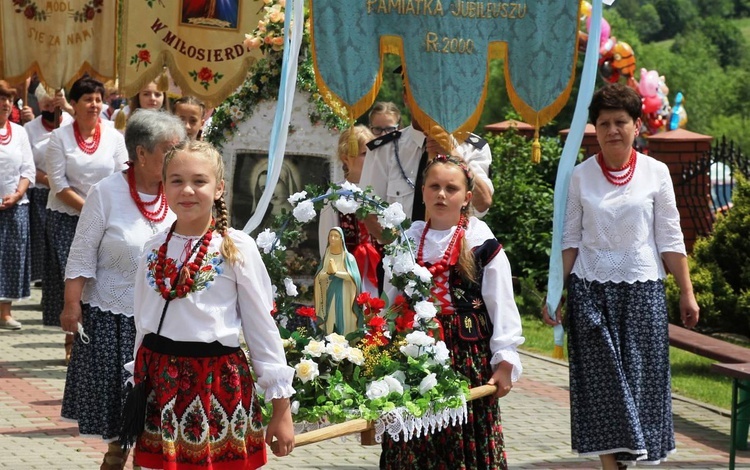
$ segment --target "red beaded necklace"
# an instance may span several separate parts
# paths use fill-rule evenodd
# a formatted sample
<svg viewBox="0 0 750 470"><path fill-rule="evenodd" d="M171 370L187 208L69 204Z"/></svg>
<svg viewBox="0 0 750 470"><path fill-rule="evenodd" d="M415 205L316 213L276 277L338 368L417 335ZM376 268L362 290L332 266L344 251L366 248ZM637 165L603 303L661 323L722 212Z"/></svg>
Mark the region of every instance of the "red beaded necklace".
<svg viewBox="0 0 750 470"><path fill-rule="evenodd" d="M179 270L179 276L177 281L169 290L166 286L164 280L164 270L166 266L166 256L167 250L177 222L173 223L164 242L159 249L155 269L155 282L162 296L166 300L171 300L175 298L181 298L187 296L195 281L195 277L201 266L204 258L208 250L214 228L214 222L213 218L207 231L197 243L193 247ZM197 250L197 253L192 263L190 259Z"/></svg>
<svg viewBox="0 0 750 470"><path fill-rule="evenodd" d="M74 121L73 126L75 139L80 149L85 153L90 155L97 151L101 138L101 125L98 119L94 132L92 141L88 142L83 138L80 132L79 126L77 121Z"/></svg>
<svg viewBox="0 0 750 470"><path fill-rule="evenodd" d="M0 145L7 145L10 141L12 137L12 131L10 123L10 120L7 120L5 125L6 133L4 136L0 134Z"/></svg>
<svg viewBox="0 0 750 470"><path fill-rule="evenodd" d="M134 166L130 166L127 171L128 183L131 197L141 213L147 220L154 223L158 223L164 220L168 212L168 207L165 194L163 190L163 186L160 181L159 186L158 193L154 199L149 201L144 201L141 199L136 187L135 174ZM146 206L155 204L159 200L159 206L153 211L146 209Z"/></svg>
<svg viewBox="0 0 750 470"><path fill-rule="evenodd" d="M627 184L632 178L635 170L637 159L637 152L633 148L627 162L620 168L611 169L606 166L602 153L598 153L596 157L599 165L605 177L611 184L619 186ZM626 170L628 170L621 175L614 174Z"/></svg>
<svg viewBox="0 0 750 470"><path fill-rule="evenodd" d="M442 259L438 262L428 267L429 272L435 277L438 276L446 271L457 262L460 252L456 247L463 237L467 223L465 216L461 215L455 231L446 249ZM431 225L429 220L425 225L424 229L422 233L416 261L419 265L424 266L423 253L426 235L429 230Z"/></svg>

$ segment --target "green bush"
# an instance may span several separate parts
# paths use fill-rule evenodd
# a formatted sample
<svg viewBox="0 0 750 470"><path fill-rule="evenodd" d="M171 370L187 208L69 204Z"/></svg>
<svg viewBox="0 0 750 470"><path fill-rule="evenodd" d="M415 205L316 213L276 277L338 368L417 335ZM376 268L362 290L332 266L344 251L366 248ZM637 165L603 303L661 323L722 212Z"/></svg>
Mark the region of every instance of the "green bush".
<svg viewBox="0 0 750 470"><path fill-rule="evenodd" d="M697 241L689 258L689 264L695 295L701 310L700 328L704 330L729 332L750 335L750 249L750 183L739 174L735 180L733 195L733 206L726 216L720 216L714 225L713 232L709 237ZM667 294L671 321L679 324L679 292L672 276L667 279Z"/></svg>
<svg viewBox="0 0 750 470"><path fill-rule="evenodd" d="M510 260L514 275L532 280L538 288L546 285L552 234L553 192L557 166L563 148L558 138L540 137L542 151L540 164L534 164L531 160L531 142L512 129L504 133L485 136L490 145L493 157L491 175L495 190L491 209L484 219L504 247Z"/></svg>

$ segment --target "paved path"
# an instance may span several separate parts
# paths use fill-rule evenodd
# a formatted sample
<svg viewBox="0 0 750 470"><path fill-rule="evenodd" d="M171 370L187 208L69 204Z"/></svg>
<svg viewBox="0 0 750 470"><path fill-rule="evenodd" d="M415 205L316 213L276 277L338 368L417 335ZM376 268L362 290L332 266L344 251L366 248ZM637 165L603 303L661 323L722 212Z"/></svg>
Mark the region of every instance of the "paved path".
<svg viewBox="0 0 750 470"><path fill-rule="evenodd" d="M33 288L32 299L14 305L14 315L25 324L21 331L0 331L0 468L19 470L46 469L98 469L106 446L99 439L79 438L76 425L61 421L59 412L66 372L63 362L63 335L58 331L41 327L40 290ZM599 460L580 458L570 452L567 366L561 363L526 354L523 358L525 373L510 395L504 399L503 415L510 469L595 469ZM697 404L675 398L674 407L678 452L659 468L704 470L726 469L728 460L729 418ZM348 470L376 470L380 449L376 446L360 446L356 438L350 437L297 448L290 457L279 459L271 455L267 468L274 470L288 469L303 470L325 469ZM737 468L750 468L750 452L740 452Z"/></svg>

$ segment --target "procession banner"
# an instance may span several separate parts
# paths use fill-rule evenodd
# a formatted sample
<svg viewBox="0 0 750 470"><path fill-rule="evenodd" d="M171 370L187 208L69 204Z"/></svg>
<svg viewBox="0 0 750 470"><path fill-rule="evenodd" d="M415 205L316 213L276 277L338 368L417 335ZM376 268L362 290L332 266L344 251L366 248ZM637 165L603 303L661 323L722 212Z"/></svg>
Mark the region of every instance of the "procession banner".
<svg viewBox="0 0 750 470"><path fill-rule="evenodd" d="M69 86L86 72L104 81L113 78L116 72L116 32L117 2L100 0L33 1L26 0L0 1L0 71L2 78L12 83L19 83L35 73L47 86L57 89Z"/></svg>
<svg viewBox="0 0 750 470"><path fill-rule="evenodd" d="M473 130L479 120L487 92L490 59L504 59L508 94L514 107L526 121L539 127L550 121L566 103L572 87L577 57L577 38L579 27L579 2L570 0L529 0L516 2L447 0L311 0L311 27L316 80L325 97L342 102L353 118L365 113L374 101L380 87L384 53L398 54L402 60L407 102L422 127L429 130L435 124L456 135Z"/></svg>
<svg viewBox="0 0 750 470"><path fill-rule="evenodd" d="M217 105L227 97L243 82L251 65L260 58L259 52L251 53L243 44L245 33L253 30L261 17L263 0L130 0L123 4L123 31L121 39L119 70L120 87L127 96L135 95L145 84L156 79L162 72L163 66L167 66L172 78L185 94L200 98L210 107Z"/></svg>

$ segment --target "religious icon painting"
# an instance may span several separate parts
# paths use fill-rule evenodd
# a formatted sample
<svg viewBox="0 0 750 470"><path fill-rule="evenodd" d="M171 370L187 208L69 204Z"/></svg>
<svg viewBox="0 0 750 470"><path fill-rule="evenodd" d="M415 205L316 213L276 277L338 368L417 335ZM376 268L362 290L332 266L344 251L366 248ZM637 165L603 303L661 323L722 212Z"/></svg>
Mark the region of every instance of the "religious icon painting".
<svg viewBox="0 0 750 470"><path fill-rule="evenodd" d="M239 0L181 0L181 22L183 25L204 26L222 29L237 29L239 16Z"/></svg>

